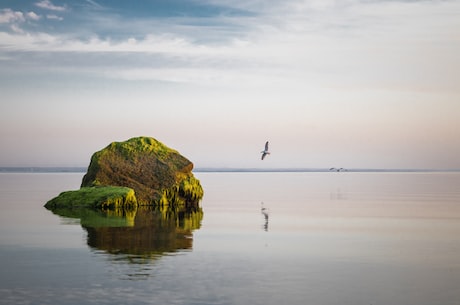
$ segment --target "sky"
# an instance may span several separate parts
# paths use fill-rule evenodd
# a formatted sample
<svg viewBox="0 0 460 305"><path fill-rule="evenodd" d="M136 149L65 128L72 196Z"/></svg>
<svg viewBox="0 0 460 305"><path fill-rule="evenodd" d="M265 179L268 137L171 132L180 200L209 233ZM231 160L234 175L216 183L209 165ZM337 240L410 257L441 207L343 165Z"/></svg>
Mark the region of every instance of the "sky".
<svg viewBox="0 0 460 305"><path fill-rule="evenodd" d="M67 1L53 0L1 0L0 8L0 166L88 166L92 154L114 141L122 141L139 136L150 136L177 150L199 167L278 168L305 168L460 169L460 1L450 0L183 0L122 1L94 0ZM259 156L265 142L269 140L271 155L262 161Z"/></svg>

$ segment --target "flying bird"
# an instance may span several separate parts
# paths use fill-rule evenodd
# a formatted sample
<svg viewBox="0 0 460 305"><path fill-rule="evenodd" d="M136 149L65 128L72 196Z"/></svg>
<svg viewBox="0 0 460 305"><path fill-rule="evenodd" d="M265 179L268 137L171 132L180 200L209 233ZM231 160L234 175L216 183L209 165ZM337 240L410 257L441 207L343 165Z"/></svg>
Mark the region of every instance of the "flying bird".
<svg viewBox="0 0 460 305"><path fill-rule="evenodd" d="M265 144L265 148L264 149L261 153L262 153L261 160L264 160L265 156L271 153L268 151L268 147L269 143L268 140Z"/></svg>

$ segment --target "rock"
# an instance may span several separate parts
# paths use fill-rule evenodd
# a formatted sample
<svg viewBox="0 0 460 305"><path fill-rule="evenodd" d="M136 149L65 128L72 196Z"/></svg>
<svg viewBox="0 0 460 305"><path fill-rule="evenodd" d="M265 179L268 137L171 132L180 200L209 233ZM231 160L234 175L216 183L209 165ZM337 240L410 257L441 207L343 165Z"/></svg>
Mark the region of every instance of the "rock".
<svg viewBox="0 0 460 305"><path fill-rule="evenodd" d="M83 178L81 187L108 186L119 186L133 188L139 205L161 205L184 206L196 206L203 195L203 190L198 179L192 175L193 163L174 150L154 139L149 137L136 137L123 142L113 142L103 149L93 154L86 174Z"/></svg>
<svg viewBox="0 0 460 305"><path fill-rule="evenodd" d="M62 192L60 195L47 202L45 205L46 208L51 210L64 207L69 208L101 208L105 209L107 208L111 209L125 207L137 207L137 202L134 190L128 187L110 186L106 186L104 187L84 187L79 190Z"/></svg>

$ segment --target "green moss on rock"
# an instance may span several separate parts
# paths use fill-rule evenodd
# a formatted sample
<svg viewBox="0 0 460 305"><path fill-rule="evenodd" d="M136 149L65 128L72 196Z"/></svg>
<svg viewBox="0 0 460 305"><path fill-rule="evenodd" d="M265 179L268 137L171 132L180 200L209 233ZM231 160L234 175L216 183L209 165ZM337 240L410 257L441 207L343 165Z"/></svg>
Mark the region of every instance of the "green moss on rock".
<svg viewBox="0 0 460 305"><path fill-rule="evenodd" d="M64 208L86 207L91 208L109 208L109 209L125 207L137 207L137 201L134 190L128 187L110 186L106 186L104 187L84 187L78 190L62 192L60 195L52 199L45 204L45 207L49 209Z"/></svg>
<svg viewBox="0 0 460 305"><path fill-rule="evenodd" d="M193 163L181 155L175 150L150 137L136 137L123 142L113 142L103 149L93 154L88 170L82 181L82 187L106 186L122 186L134 189L136 196L139 205L181 205L190 206L197 205L203 194L203 190L198 179L192 175Z"/></svg>

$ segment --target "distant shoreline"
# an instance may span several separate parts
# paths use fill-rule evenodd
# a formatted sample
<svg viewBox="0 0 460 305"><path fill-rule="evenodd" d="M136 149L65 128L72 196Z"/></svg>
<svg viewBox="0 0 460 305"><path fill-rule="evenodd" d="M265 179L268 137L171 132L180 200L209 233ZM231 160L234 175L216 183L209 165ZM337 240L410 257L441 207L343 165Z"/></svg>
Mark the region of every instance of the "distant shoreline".
<svg viewBox="0 0 460 305"><path fill-rule="evenodd" d="M329 172L333 173L338 171L335 170L331 170L328 168L265 168L267 169L261 168L198 168L193 170L196 172ZM355 168L351 168L349 169L344 169L339 171L340 173L353 172L460 172L460 169L377 169Z"/></svg>
<svg viewBox="0 0 460 305"><path fill-rule="evenodd" d="M195 168L192 172L205 173L217 173L221 172L223 173L227 172L231 173L274 172L337 172L328 168ZM86 173L88 167L0 167L0 173ZM377 169L355 168L345 169L340 171L340 173L353 172L402 172L400 173L409 172L460 172L460 169Z"/></svg>
<svg viewBox="0 0 460 305"><path fill-rule="evenodd" d="M80 173L78 172L86 173L87 167L0 167L0 173Z"/></svg>

